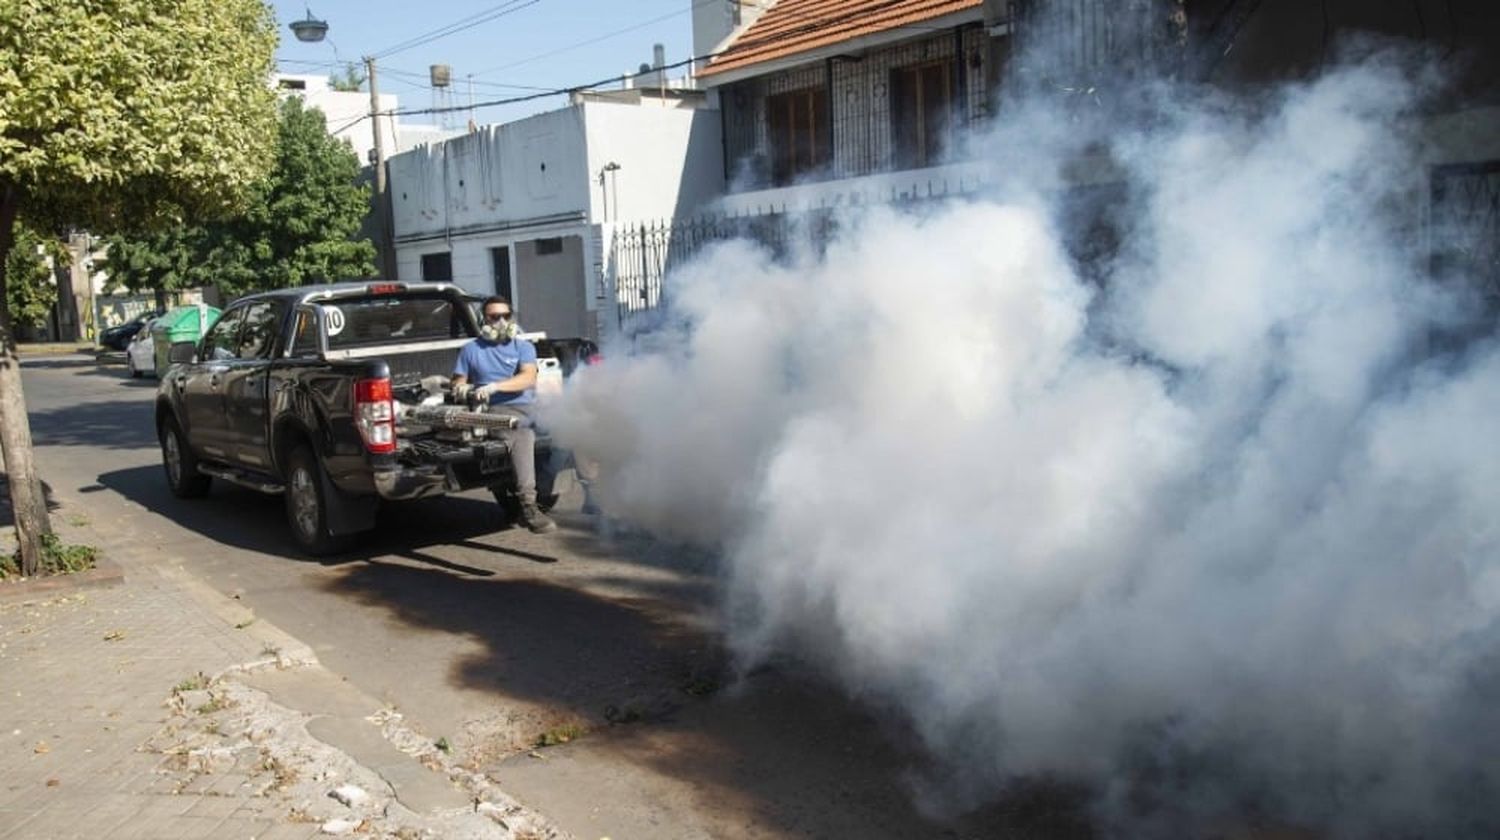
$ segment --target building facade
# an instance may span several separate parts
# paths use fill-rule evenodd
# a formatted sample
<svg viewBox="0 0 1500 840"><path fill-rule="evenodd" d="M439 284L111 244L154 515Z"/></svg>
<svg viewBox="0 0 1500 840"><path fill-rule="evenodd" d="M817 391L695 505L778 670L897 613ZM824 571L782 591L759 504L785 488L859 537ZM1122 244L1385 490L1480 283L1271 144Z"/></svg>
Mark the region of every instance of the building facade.
<svg viewBox="0 0 1500 840"><path fill-rule="evenodd" d="M525 328L558 336L602 337L610 332L613 299L607 290L613 234L618 219L671 217L691 214L722 191L722 150L717 113L703 108L701 96L577 96L570 106L503 125L489 125L467 134L392 157L387 163L398 278L453 281L478 295L501 294L511 299Z"/></svg>

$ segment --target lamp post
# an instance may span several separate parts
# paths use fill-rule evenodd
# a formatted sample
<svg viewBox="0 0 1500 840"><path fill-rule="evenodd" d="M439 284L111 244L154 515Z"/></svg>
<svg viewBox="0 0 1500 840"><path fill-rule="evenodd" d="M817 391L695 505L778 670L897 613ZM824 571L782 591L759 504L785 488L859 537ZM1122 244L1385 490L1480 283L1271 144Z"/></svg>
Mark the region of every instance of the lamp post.
<svg viewBox="0 0 1500 840"><path fill-rule="evenodd" d="M379 99L375 57L366 55L363 60L365 65L370 95L370 107L369 116L371 121L374 157L375 185L374 208L378 233L382 279L393 282L397 276L394 253L393 236L386 181L384 146L380 121ZM326 21L314 18L309 8L305 7L306 18L290 23L289 27L299 41L311 43L321 42L325 39L329 28Z"/></svg>
<svg viewBox="0 0 1500 840"><path fill-rule="evenodd" d="M618 190L615 175L622 167L616 161L610 161L598 172L598 178L601 189L605 221L618 221ZM609 208L609 199L612 194L614 199L614 211L611 215ZM605 176L607 172L610 176L609 190L605 191Z"/></svg>

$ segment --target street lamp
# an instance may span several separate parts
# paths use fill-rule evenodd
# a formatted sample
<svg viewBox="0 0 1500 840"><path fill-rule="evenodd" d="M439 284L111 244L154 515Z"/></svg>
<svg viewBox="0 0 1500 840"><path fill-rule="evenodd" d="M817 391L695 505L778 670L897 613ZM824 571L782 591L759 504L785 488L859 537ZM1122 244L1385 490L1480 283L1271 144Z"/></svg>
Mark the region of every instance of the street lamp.
<svg viewBox="0 0 1500 840"><path fill-rule="evenodd" d="M304 42L321 42L325 38L328 28L326 21L315 19L309 9L305 7L306 18L292 22L289 26L298 40Z"/></svg>
<svg viewBox="0 0 1500 840"><path fill-rule="evenodd" d="M392 224L386 180L384 147L382 136L375 58L367 55L364 60L370 97L369 117L371 124L373 147L371 154L375 177L375 208L380 236L381 272L383 279L396 280L395 258L392 239ZM298 40L304 42L320 42L324 40L329 28L327 22L313 17L309 7L305 7L305 19L292 22L288 25Z"/></svg>

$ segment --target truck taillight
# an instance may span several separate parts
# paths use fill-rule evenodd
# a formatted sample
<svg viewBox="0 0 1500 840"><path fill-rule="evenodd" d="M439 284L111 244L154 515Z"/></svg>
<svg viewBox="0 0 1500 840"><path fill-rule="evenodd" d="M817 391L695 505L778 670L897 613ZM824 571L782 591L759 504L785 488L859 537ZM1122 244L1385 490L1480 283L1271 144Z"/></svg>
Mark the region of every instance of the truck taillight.
<svg viewBox="0 0 1500 840"><path fill-rule="evenodd" d="M388 378L358 380L355 384L355 420L365 446L371 453L387 453L395 451L395 431L391 384Z"/></svg>
<svg viewBox="0 0 1500 840"><path fill-rule="evenodd" d="M585 356L584 361L584 366L595 366L603 363L604 357L599 352L594 352Z"/></svg>

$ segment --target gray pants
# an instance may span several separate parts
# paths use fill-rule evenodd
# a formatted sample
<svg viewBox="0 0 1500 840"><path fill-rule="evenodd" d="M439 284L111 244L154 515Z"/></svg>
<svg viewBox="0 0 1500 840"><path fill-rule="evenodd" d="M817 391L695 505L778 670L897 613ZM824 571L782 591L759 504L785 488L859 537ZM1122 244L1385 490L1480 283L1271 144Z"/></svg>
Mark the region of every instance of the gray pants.
<svg viewBox="0 0 1500 840"><path fill-rule="evenodd" d="M490 413L519 417L519 425L514 429L500 432L501 438L506 441L517 484L518 494L523 504L536 504L535 434L530 410L532 406L524 405L493 405L488 408Z"/></svg>

